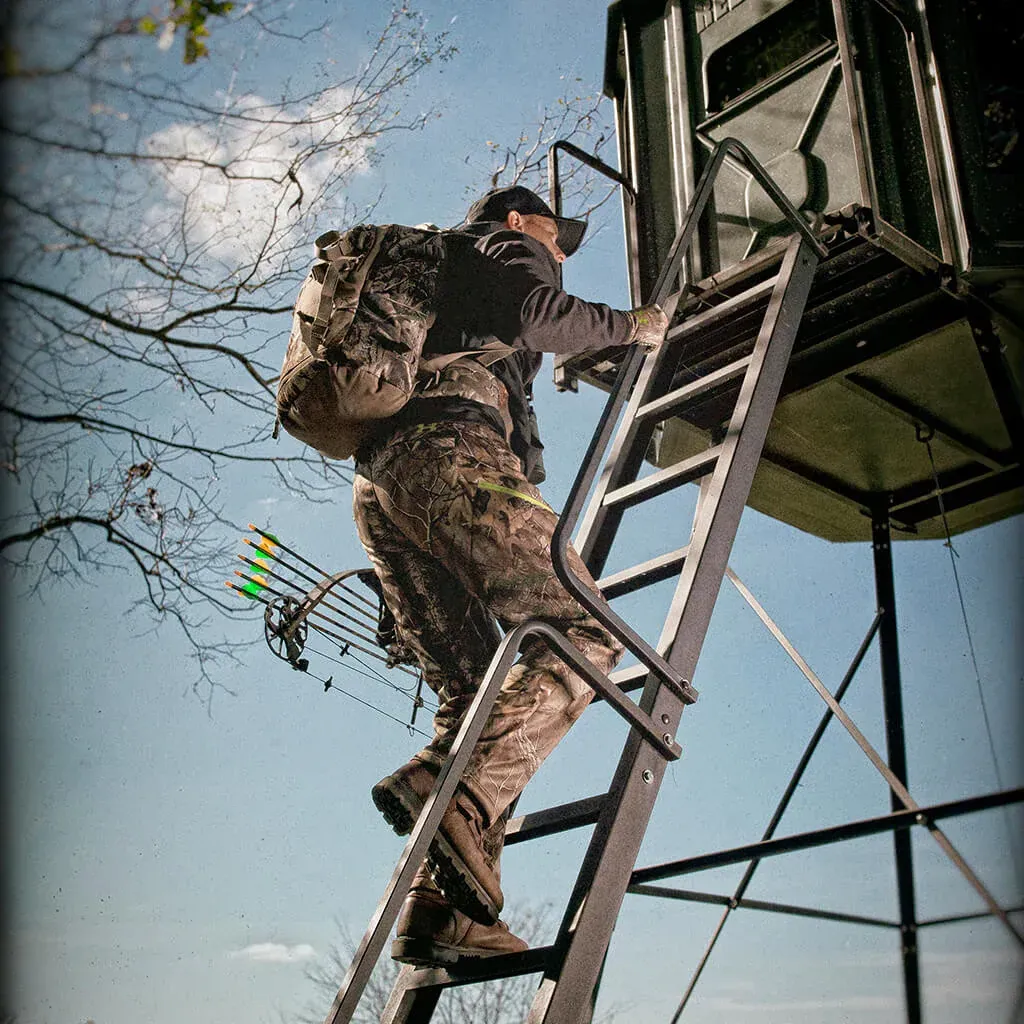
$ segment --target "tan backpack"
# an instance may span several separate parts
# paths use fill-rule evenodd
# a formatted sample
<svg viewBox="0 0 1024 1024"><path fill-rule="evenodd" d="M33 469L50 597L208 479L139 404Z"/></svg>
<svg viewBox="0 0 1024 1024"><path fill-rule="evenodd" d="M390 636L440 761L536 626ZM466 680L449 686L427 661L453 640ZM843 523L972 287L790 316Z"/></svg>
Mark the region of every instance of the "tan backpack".
<svg viewBox="0 0 1024 1024"><path fill-rule="evenodd" d="M277 388L278 423L289 433L332 459L351 458L374 422L388 417L400 410L413 394L424 340L435 319L439 276L444 258L444 238L439 231L393 225L361 225L344 232L330 231L315 240L316 261L300 290L293 316L293 324Z"/></svg>

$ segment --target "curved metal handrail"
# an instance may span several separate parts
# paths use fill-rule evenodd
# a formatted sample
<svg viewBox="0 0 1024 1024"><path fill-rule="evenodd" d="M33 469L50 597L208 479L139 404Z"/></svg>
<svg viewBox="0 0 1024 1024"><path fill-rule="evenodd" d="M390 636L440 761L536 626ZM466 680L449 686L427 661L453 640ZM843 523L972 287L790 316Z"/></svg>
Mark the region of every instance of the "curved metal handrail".
<svg viewBox="0 0 1024 1024"><path fill-rule="evenodd" d="M519 652L529 638L538 637L568 662L635 728L639 731L665 761L677 760L683 751L671 735L662 735L610 679L579 652L561 633L545 622L532 620L514 627L502 639L462 721L449 753L420 812L390 881L356 951L324 1024L341 1024L351 1019L408 892L415 872L422 862L478 741L503 683Z"/></svg>
<svg viewBox="0 0 1024 1024"><path fill-rule="evenodd" d="M574 575L568 561L568 547L619 417L647 356L642 349L634 348L624 362L570 492L567 502L554 532L551 554L555 573L566 589L644 664L688 704L695 700L695 692L677 670L610 607L608 603ZM672 288L681 272L686 277L684 258L693 240L697 226L712 194L715 181L727 155L732 154L741 162L782 212L785 218L820 257L827 256L827 249L746 146L737 139L727 137L717 145L697 185L686 214L648 301L667 306Z"/></svg>

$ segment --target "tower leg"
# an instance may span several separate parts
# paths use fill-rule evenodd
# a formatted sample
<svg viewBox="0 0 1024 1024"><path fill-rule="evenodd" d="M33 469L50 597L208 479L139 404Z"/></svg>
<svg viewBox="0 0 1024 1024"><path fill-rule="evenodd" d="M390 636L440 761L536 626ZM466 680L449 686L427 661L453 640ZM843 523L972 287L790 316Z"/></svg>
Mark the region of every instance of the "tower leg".
<svg viewBox="0 0 1024 1024"><path fill-rule="evenodd" d="M893 568L890 524L887 512L878 509L873 517L872 532L877 603L880 617L879 641L888 759L889 767L903 784L907 784L907 768ZM908 1024L922 1024L920 985L911 829L894 831L894 846L900 919L905 998ZM890 793L891 808L895 811L904 809L904 804L895 794Z"/></svg>

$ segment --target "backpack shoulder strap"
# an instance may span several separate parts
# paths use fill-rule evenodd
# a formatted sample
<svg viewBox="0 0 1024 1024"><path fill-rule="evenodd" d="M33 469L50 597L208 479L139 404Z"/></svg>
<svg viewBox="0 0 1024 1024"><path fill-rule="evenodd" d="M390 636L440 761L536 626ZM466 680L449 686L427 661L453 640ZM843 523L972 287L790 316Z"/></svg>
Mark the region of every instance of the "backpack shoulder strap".
<svg viewBox="0 0 1024 1024"><path fill-rule="evenodd" d="M316 256L327 263L327 267L319 295L319 300L310 330L314 353L318 351L324 340L335 306L335 300L339 285L344 275L348 292L354 297L360 294L366 279L380 251L386 232L383 228L365 225L348 232L328 231L315 240L314 245ZM366 245L366 233L369 229L373 232L371 245ZM361 245L353 245L354 232L359 232ZM355 312L354 306L346 318L350 321ZM338 317L334 316L336 327L348 325L338 323Z"/></svg>
<svg viewBox="0 0 1024 1024"><path fill-rule="evenodd" d="M515 347L496 340L492 340L477 348L423 357L418 361L421 374L427 376L437 373L454 363L461 360L478 362L485 367L489 367L520 350Z"/></svg>

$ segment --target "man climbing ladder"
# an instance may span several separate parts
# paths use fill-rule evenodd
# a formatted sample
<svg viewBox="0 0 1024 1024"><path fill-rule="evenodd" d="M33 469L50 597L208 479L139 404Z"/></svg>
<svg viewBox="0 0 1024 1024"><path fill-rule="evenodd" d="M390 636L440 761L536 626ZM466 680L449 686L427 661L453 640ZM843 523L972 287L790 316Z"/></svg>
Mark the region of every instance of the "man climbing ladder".
<svg viewBox="0 0 1024 1024"><path fill-rule="evenodd" d="M434 376L397 415L383 422L357 452L353 508L359 536L378 575L402 643L414 654L439 701L432 742L373 789L373 800L398 834L411 832L500 639L499 630L536 618L558 628L601 672L608 673L623 655L620 643L561 586L552 569L550 549L557 518L536 487L544 477L530 391L544 352L569 353L633 344L655 349L664 339L668 319L656 304L624 312L574 297L561 290L560 264L580 246L586 222L556 217L539 197L519 185L493 190L474 204L460 230L476 242L449 250L435 323L424 346L424 354L471 352L497 339L515 350L487 367L477 360L455 360ZM526 948L501 921L500 857L508 808L591 700L592 689L541 641L532 641L508 675L399 917L393 957L413 964L441 964ZM573 572L594 586L581 561L571 553Z"/></svg>

